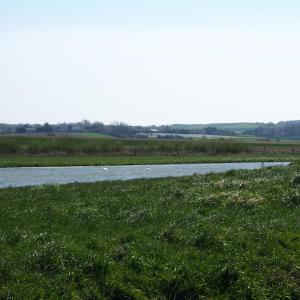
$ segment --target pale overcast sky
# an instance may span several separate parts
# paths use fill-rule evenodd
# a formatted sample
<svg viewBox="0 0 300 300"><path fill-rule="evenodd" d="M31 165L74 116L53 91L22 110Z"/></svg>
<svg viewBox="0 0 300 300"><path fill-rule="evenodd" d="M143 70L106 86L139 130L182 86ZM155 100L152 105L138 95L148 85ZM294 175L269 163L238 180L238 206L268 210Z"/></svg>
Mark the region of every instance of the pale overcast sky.
<svg viewBox="0 0 300 300"><path fill-rule="evenodd" d="M150 1L132 0L90 0L80 1L62 0L50 1L18 0L0 1L0 123L77 121L85 119L102 121L106 123L116 120L137 124L196 123L252 121L274 121L300 119L300 1L256 0L252 1L232 0L154 0Z"/></svg>

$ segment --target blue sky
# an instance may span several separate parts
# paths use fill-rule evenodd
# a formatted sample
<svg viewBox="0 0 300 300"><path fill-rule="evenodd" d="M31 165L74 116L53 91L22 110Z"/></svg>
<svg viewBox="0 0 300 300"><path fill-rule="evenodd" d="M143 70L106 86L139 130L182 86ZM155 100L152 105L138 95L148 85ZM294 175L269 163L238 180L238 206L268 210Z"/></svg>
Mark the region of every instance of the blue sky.
<svg viewBox="0 0 300 300"><path fill-rule="evenodd" d="M254 1L220 0L215 1L187 0L165 0L139 1L135 0L101 1L92 0L80 1L63 0L41 1L25 0L0 1L0 105L6 109L0 109L0 122L51 122L76 121L84 119L103 121L107 123L117 120L135 124L195 123L255 121L274 121L299 119L300 103L300 2L293 0Z"/></svg>
<svg viewBox="0 0 300 300"><path fill-rule="evenodd" d="M184 0L153 0L149 1L131 0L113 0L107 1L85 0L87 1L65 0L39 1L35 0L16 0L6 1L2 0L0 4L0 21L1 25L7 27L63 25L73 26L97 24L122 25L126 24L135 25L150 25L154 26L163 25L197 25L216 26L220 25L261 26L273 26L277 27L286 24L298 23L300 15L300 1L292 0L281 1L277 0L254 0L250 1L234 0Z"/></svg>

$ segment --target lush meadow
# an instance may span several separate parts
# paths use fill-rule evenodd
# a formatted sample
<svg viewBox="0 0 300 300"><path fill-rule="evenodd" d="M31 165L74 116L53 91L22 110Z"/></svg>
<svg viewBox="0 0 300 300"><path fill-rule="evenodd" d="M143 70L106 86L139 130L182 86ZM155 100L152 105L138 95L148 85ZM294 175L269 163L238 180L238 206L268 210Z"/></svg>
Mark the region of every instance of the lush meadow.
<svg viewBox="0 0 300 300"><path fill-rule="evenodd" d="M0 299L300 299L300 204L295 195L295 189L291 182L300 169L295 163L289 167L266 168L250 171L232 171L222 174L213 174L172 179L138 180L126 182L106 182L90 184L75 184L60 186L47 186L0 190Z"/></svg>

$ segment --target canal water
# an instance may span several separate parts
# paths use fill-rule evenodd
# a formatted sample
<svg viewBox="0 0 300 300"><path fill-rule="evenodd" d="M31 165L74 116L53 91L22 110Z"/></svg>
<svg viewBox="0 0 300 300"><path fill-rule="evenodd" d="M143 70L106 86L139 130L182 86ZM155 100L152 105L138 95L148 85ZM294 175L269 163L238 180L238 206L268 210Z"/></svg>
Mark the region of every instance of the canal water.
<svg viewBox="0 0 300 300"><path fill-rule="evenodd" d="M288 162L267 162L263 163L257 162L250 162L246 163L212 163L190 164L152 165L147 166L143 165L113 166L104 167L98 166L58 167L32 167L10 168L0 168L0 188L13 187L18 187L49 184L63 184L79 182L93 182L102 181L125 180L144 178L152 178L173 177L186 176L196 174L205 174L213 172L225 172L230 170L245 169L255 169L263 167L278 166L285 166L289 164Z"/></svg>

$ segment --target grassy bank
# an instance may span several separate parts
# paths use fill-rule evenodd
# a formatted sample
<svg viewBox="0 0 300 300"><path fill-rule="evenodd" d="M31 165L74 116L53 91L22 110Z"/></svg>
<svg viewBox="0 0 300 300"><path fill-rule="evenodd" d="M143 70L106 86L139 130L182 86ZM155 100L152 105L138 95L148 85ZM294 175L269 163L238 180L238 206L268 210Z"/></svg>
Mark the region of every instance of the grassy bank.
<svg viewBox="0 0 300 300"><path fill-rule="evenodd" d="M231 171L224 174L214 174L173 179L140 180L124 182L64 185L0 190L0 299L300 299L300 205L293 196L295 192L290 181L300 170L295 166L283 168L279 167L247 171Z"/></svg>
<svg viewBox="0 0 300 300"><path fill-rule="evenodd" d="M164 156L160 155L144 156L30 156L16 155L10 156L0 155L0 167L20 167L65 166L91 166L114 165L122 165L143 164L147 165L152 164L169 164L192 163L232 162L250 162L273 161L289 161L300 160L300 154L234 154L228 155L194 155L172 156Z"/></svg>

